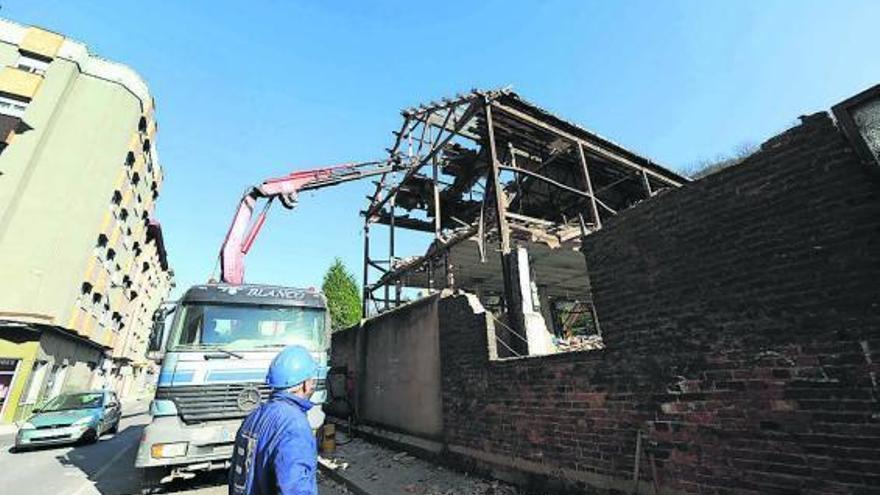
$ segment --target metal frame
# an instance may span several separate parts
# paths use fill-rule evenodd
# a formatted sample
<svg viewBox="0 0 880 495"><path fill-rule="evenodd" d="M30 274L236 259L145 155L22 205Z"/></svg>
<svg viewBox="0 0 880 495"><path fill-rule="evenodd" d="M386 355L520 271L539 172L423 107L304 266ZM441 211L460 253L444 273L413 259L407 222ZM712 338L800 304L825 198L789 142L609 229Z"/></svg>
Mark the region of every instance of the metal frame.
<svg viewBox="0 0 880 495"><path fill-rule="evenodd" d="M864 104L874 100L880 100L880 83L832 107L832 111L842 131L865 163L869 165L874 172L880 172L880 157L875 156L866 143L853 117L852 112L857 108Z"/></svg>
<svg viewBox="0 0 880 495"><path fill-rule="evenodd" d="M410 274L426 272L429 292L455 284L449 264L449 251L460 242L476 239L484 263L487 249L496 249L501 255L504 282L503 297L508 314L521 314L514 277L515 261L512 256L514 244L523 239L536 239L553 247L580 242L580 238L602 228L603 221L629 206L686 183L686 179L606 139L566 121L526 101L508 89L472 92L402 111L403 122L388 153L400 159L403 167L382 175L364 213L364 234L363 311L365 318L372 310L383 311L401 304L401 289ZM424 256L403 260L397 256L395 230L401 228L432 233L434 238ZM389 233L388 260L374 259L370 247L371 224L386 224ZM398 214L403 210L420 212L426 220ZM438 284L437 269L444 269L445 282ZM520 323L514 317L510 325L521 331ZM375 296L378 289L385 289L381 300ZM380 272L375 282L370 275ZM394 298L388 288L394 284Z"/></svg>

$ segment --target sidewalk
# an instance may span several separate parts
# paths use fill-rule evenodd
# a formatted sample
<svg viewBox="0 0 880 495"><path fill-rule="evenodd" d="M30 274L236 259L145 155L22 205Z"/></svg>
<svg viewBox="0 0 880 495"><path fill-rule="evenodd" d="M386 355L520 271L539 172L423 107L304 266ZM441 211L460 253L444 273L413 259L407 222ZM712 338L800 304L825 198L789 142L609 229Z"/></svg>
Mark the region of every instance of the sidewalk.
<svg viewBox="0 0 880 495"><path fill-rule="evenodd" d="M433 463L416 458L404 452L395 451L357 438L348 444L339 446L334 454L323 456L320 461L321 468L327 476L343 485L356 495L519 495L517 489L509 485L496 481L472 476L445 468Z"/></svg>

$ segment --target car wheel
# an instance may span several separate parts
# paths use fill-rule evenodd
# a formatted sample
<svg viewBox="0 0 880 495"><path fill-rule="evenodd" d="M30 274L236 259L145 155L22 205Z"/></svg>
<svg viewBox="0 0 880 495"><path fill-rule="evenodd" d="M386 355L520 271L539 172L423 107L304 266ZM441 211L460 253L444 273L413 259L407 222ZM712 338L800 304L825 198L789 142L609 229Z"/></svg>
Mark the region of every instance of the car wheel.
<svg viewBox="0 0 880 495"><path fill-rule="evenodd" d="M96 430L90 429L83 433L83 434L80 438L80 442L84 444L93 444L99 441L99 435Z"/></svg>

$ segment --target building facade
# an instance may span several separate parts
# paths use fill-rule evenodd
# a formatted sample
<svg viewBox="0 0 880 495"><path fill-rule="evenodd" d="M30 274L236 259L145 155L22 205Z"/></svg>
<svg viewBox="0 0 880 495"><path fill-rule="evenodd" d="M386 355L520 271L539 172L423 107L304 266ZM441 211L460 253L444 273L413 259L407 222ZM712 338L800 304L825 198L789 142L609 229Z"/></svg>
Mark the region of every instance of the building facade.
<svg viewBox="0 0 880 495"><path fill-rule="evenodd" d="M0 423L8 423L26 416L36 403L66 390L113 387L121 396L139 386L149 365L145 356L152 312L173 286L173 274L168 265L160 227L153 214L163 178L155 147L154 102L143 80L130 68L92 56L84 45L55 33L0 20L0 260L0 278L5 285L0 294Z"/></svg>

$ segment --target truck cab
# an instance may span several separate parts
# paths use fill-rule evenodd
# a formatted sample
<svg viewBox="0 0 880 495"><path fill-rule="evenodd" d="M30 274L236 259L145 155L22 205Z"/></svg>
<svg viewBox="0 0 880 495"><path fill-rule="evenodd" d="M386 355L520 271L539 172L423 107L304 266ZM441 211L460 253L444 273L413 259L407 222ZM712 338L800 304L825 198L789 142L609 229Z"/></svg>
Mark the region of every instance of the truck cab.
<svg viewBox="0 0 880 495"><path fill-rule="evenodd" d="M317 388L311 400L317 405L308 414L313 428L318 428L323 421L321 405L326 399L325 377L330 340L330 324L325 297L317 290L263 285L206 284L191 287L171 308L156 316L150 348L162 362L155 395L150 407L151 421L146 427L137 453L136 467L143 469L145 485L149 486L179 478L190 478L197 472L229 467L235 435L244 417L269 397L271 391L265 383L268 368L273 358L287 345L301 345L310 351L322 369ZM164 314L173 314L173 320L167 324Z"/></svg>

